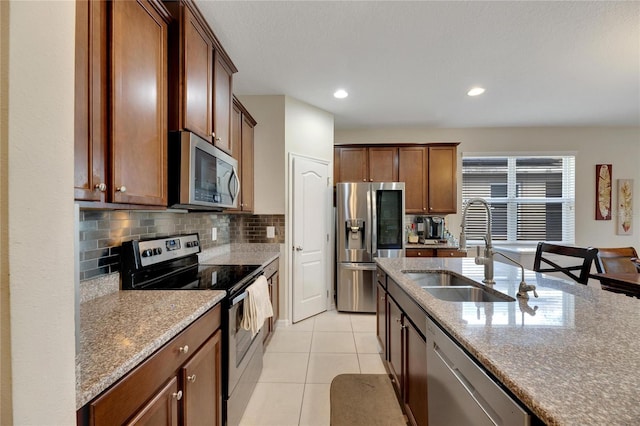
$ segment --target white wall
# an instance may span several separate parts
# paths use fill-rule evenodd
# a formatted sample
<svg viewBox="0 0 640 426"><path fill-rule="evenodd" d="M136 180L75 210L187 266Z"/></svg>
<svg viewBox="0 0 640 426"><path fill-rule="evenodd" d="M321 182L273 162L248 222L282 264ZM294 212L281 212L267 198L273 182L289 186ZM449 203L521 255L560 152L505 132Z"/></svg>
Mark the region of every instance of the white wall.
<svg viewBox="0 0 640 426"><path fill-rule="evenodd" d="M286 227L285 242L281 250L281 282L280 303L283 322L290 322L291 314L291 281L290 277L291 259L290 241L291 235L291 222L288 211L290 196L288 180L288 159L290 153L321 159L329 162L329 172L332 177L334 125L333 115L327 112L293 98L282 95L266 95L262 96L237 96L257 122L254 137L255 189L254 214L284 214Z"/></svg>
<svg viewBox="0 0 640 426"><path fill-rule="evenodd" d="M10 344L10 360L2 353L3 373L7 364L11 369L11 395L5 395L5 379L3 374L3 424L13 415L12 423L19 425L75 425L74 261L74 205L73 196L74 150L73 140L75 3L67 1L34 2L10 1L8 7L8 20L3 6L3 50L1 58L3 74L8 71L8 99L2 101L2 144L3 166L8 160L7 186L0 187L7 214L2 220L2 227L8 226L8 241L2 241L2 256L7 258L10 276L2 275L3 295L8 285L10 295L10 325L3 320L2 346ZM4 27L9 24L8 57L5 52ZM5 404L6 397L12 398L11 404ZM4 339L10 333L10 343ZM6 412L9 405L13 413Z"/></svg>
<svg viewBox="0 0 640 426"><path fill-rule="evenodd" d="M388 143L461 142L458 148L459 157L458 170L458 212L461 212L461 152L563 152L572 151L576 153L576 244L584 246L634 246L640 250L640 132L639 127L550 128L512 128L450 129L406 128L394 128L336 131L335 144L356 143ZM612 164L613 179L634 179L634 205L633 236L616 236L615 211L612 221L595 221L595 164ZM460 215L448 215L447 221L449 229L455 236L459 231ZM616 198L615 190L611 200L615 207Z"/></svg>
<svg viewBox="0 0 640 426"><path fill-rule="evenodd" d="M257 122L254 132L254 214L285 214L285 180L286 158L284 154L285 132L285 97L281 95L274 95L270 96L238 96L238 98Z"/></svg>

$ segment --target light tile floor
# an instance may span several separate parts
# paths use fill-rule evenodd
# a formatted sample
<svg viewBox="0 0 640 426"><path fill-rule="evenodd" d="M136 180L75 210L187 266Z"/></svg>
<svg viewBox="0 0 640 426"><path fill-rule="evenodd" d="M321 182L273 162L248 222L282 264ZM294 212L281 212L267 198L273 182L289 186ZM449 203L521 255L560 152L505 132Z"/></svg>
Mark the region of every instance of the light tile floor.
<svg viewBox="0 0 640 426"><path fill-rule="evenodd" d="M265 351L263 371L241 421L240 426L276 426L297 425L312 426L329 425L330 416L329 395L330 384L334 376L345 373L386 373L381 360L375 332L376 327L375 314L348 314L331 310L287 327L278 327Z"/></svg>

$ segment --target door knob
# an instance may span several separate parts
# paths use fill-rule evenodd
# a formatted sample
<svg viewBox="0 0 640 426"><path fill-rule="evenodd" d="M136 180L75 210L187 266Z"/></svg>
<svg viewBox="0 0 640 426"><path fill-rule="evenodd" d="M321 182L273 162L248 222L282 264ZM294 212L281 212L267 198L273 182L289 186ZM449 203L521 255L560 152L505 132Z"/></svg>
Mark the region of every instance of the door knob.
<svg viewBox="0 0 640 426"><path fill-rule="evenodd" d="M303 250L303 248L299 246L295 247L295 250L298 251L298 252Z"/></svg>

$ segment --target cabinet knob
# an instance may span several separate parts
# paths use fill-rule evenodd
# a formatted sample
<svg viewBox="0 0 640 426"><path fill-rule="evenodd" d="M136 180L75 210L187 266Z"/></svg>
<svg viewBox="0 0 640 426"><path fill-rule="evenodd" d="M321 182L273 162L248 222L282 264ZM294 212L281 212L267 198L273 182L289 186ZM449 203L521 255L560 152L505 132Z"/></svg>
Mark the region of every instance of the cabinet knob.
<svg viewBox="0 0 640 426"><path fill-rule="evenodd" d="M116 190L118 192L122 192L122 193L126 192L126 186L122 185L124 186L117 187Z"/></svg>
<svg viewBox="0 0 640 426"><path fill-rule="evenodd" d="M422 208L423 211L427 210L425 209L427 208Z"/></svg>
<svg viewBox="0 0 640 426"><path fill-rule="evenodd" d="M196 374L194 374L190 376L187 376L187 381L192 382L192 383L196 381Z"/></svg>
<svg viewBox="0 0 640 426"><path fill-rule="evenodd" d="M215 137L214 140L220 142L221 140L221 138L219 137Z"/></svg>
<svg viewBox="0 0 640 426"><path fill-rule="evenodd" d="M368 180L364 179L363 178L363 182L366 182Z"/></svg>
<svg viewBox="0 0 640 426"><path fill-rule="evenodd" d="M179 348L179 352L184 354L188 353L189 349L188 345L186 345L184 346Z"/></svg>
<svg viewBox="0 0 640 426"><path fill-rule="evenodd" d="M178 391L177 393L173 393L172 396L173 398L177 400L181 400L183 395L182 391Z"/></svg>
<svg viewBox="0 0 640 426"><path fill-rule="evenodd" d="M211 136L215 138L215 132L211 132Z"/></svg>
<svg viewBox="0 0 640 426"><path fill-rule="evenodd" d="M373 179L369 179L370 182L373 182Z"/></svg>
<svg viewBox="0 0 640 426"><path fill-rule="evenodd" d="M95 185L95 189L101 192L105 192L107 188L106 184L104 183L100 183Z"/></svg>

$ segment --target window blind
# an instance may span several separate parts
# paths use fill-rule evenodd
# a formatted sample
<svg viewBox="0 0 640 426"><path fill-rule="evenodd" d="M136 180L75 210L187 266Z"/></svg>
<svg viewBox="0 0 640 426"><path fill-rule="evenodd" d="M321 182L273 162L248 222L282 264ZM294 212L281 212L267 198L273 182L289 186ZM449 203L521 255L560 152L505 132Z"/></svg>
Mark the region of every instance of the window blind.
<svg viewBox="0 0 640 426"><path fill-rule="evenodd" d="M492 157L463 157L462 178L462 193L463 203L474 197L484 198L491 206L493 240L511 243L542 241L547 241L571 244L575 239L575 155L542 156L528 155L524 156L508 155ZM467 233L469 240L481 240L486 233L486 213L482 206L472 205L467 212Z"/></svg>

